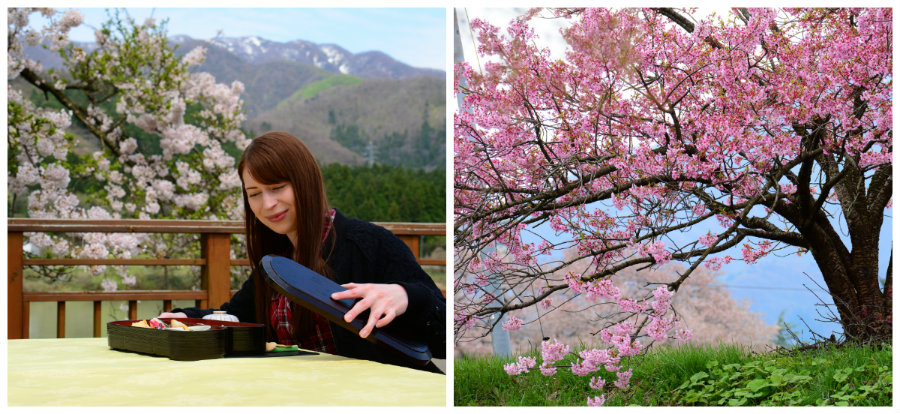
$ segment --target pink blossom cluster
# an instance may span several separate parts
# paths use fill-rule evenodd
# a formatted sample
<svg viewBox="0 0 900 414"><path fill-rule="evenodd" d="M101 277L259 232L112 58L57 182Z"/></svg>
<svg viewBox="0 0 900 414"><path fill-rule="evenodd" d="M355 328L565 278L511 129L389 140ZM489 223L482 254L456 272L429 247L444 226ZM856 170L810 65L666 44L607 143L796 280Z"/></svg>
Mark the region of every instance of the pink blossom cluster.
<svg viewBox="0 0 900 414"><path fill-rule="evenodd" d="M578 353L583 360L582 366L590 372L598 371L601 367L605 367L608 371L613 372L617 370L616 366L619 363L622 356L621 352L616 353L609 349L595 349L584 350Z"/></svg>
<svg viewBox="0 0 900 414"><path fill-rule="evenodd" d="M664 241L657 241L652 243L642 243L637 245L637 254L644 256L652 256L656 264L663 264L669 261L672 254L666 250Z"/></svg>
<svg viewBox="0 0 900 414"><path fill-rule="evenodd" d="M534 368L536 364L536 359L531 357L519 356L517 362L504 365L504 370L510 375L518 375L524 373L528 373L530 369Z"/></svg>
<svg viewBox="0 0 900 414"><path fill-rule="evenodd" d="M647 307L646 302L621 298L620 297L617 303L619 308L626 312L636 313L640 313L644 311Z"/></svg>
<svg viewBox="0 0 900 414"><path fill-rule="evenodd" d="M542 375L547 376L552 376L556 374L557 373L557 369L556 367L545 362L541 364L539 368Z"/></svg>
<svg viewBox="0 0 900 414"><path fill-rule="evenodd" d="M522 324L522 320L511 314L506 321L501 324L502 328L507 331L512 331L521 329Z"/></svg>
<svg viewBox="0 0 900 414"><path fill-rule="evenodd" d="M664 341L668 336L668 332L674 325L674 319L667 319L651 315L648 318L650 321L644 332L650 337L656 341Z"/></svg>
<svg viewBox="0 0 900 414"><path fill-rule="evenodd" d="M642 348L642 344L638 341L634 341L633 337L636 333L636 328L631 320L627 320L611 326L613 327L602 329L600 335L602 340L607 343L616 347L619 356L628 356L637 355Z"/></svg>
<svg viewBox="0 0 900 414"><path fill-rule="evenodd" d="M541 354L543 362L546 364L551 364L563 359L569 351L569 346L559 343L555 338L551 341L543 341L541 346L542 350Z"/></svg>
<svg viewBox="0 0 900 414"><path fill-rule="evenodd" d="M484 304L488 304L496 300L496 296L490 293L485 293L483 296L482 303Z"/></svg>
<svg viewBox="0 0 900 414"><path fill-rule="evenodd" d="M755 247L750 243L745 243L742 252L744 261L749 264L755 263L758 259L767 255L773 247L771 242L767 240L757 242Z"/></svg>
<svg viewBox="0 0 900 414"><path fill-rule="evenodd" d="M653 310L655 315L662 315L668 310L671 300L675 293L674 291L669 290L668 286L662 285L653 290L653 295L655 299L651 306Z"/></svg>
<svg viewBox="0 0 900 414"><path fill-rule="evenodd" d="M589 385L592 389L601 390L604 388L605 384L605 380L601 377L592 377L590 381Z"/></svg>
<svg viewBox="0 0 900 414"><path fill-rule="evenodd" d="M708 234L700 235L699 240L700 244L705 245L703 246L709 247L713 246L716 242L718 238L718 235L710 233L706 233Z"/></svg>
<svg viewBox="0 0 900 414"><path fill-rule="evenodd" d="M709 258L705 261L704 265L708 268L715 271L719 270L723 264L727 264L731 262L732 258L729 256L724 256L722 257L717 257Z"/></svg>
<svg viewBox="0 0 900 414"><path fill-rule="evenodd" d="M610 280L606 279L595 282L584 282L580 280L580 275L574 274L568 274L565 278L566 283L573 292L586 294L590 300L608 299L616 301L620 298L620 294L619 290Z"/></svg>
<svg viewBox="0 0 900 414"><path fill-rule="evenodd" d="M587 406L596 407L600 407L601 405L602 407L605 402L605 396L603 395L599 395L601 396L588 397L587 402Z"/></svg>
<svg viewBox="0 0 900 414"><path fill-rule="evenodd" d="M676 338L680 341L685 342L690 341L693 335L692 331L687 329L677 329L676 332Z"/></svg>
<svg viewBox="0 0 900 414"><path fill-rule="evenodd" d="M614 383L615 386L621 389L625 389L628 388L629 384L632 374L632 370L630 369L626 371L620 371L616 373L618 379Z"/></svg>
<svg viewBox="0 0 900 414"><path fill-rule="evenodd" d="M465 326L468 330L475 326L477 319L473 316L464 314L460 312L454 312L454 324L458 326Z"/></svg>

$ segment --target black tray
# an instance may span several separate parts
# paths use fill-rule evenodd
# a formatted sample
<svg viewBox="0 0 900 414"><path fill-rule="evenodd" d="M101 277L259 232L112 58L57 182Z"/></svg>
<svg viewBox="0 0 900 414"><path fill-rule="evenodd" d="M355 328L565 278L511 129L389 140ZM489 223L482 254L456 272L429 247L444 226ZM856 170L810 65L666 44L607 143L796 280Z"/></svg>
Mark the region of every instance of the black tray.
<svg viewBox="0 0 900 414"><path fill-rule="evenodd" d="M267 277L267 282L276 290L294 302L324 317L333 323L357 334L366 325L368 318L368 311L362 313L349 323L342 318L354 304L353 300L347 299L338 301L331 299L331 293L348 290L335 282L288 258L268 254L261 261L260 266ZM404 337L389 325L382 328L375 328L366 340L397 352L407 360L418 365L427 365L432 356L427 344Z"/></svg>
<svg viewBox="0 0 900 414"><path fill-rule="evenodd" d="M191 318L173 318L189 326L202 324L212 326L208 331L189 331L165 330L130 326L140 320L128 320L109 322L107 326L108 344L112 349L164 356L174 360L191 361L196 360L218 358L228 355L256 355L265 353L265 325L258 324ZM171 324L172 318L160 318L167 324Z"/></svg>

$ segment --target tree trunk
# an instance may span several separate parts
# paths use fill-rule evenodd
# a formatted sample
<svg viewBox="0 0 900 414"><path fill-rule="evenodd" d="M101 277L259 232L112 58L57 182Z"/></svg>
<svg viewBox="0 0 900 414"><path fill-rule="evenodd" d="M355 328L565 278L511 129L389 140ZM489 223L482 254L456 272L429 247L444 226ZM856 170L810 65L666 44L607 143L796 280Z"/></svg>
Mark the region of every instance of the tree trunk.
<svg viewBox="0 0 900 414"><path fill-rule="evenodd" d="M884 290L879 287L878 256L878 231L880 226L868 229L869 237L855 237L857 241L866 240L849 252L829 223L820 219L806 229L805 236L810 242L810 250L821 272L838 312L839 321L848 339L869 342L891 341L892 325L891 291L886 279ZM888 273L892 270L889 263Z"/></svg>
<svg viewBox="0 0 900 414"><path fill-rule="evenodd" d="M868 177L853 162L842 164L831 155L822 154L815 159L828 181L835 181L834 189L850 241L846 244L834 227L827 211L810 191L797 192L791 203L780 203L775 209L793 224L805 240L822 274L838 313L838 318L847 339L868 342L892 341L890 278L886 279L884 290L879 287L878 257L880 232L884 219L884 211L891 198L892 170L891 166L882 166ZM802 164L796 176L799 189L809 187L815 168L811 159ZM821 143L825 128L812 128L810 135L804 136L803 143L807 150L814 150Z"/></svg>

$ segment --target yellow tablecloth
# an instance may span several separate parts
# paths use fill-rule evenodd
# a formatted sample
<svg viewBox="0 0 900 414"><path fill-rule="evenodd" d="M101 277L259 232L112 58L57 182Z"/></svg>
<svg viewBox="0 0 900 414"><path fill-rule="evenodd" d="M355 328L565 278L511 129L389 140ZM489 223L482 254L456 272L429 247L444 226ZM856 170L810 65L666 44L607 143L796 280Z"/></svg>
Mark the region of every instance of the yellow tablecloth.
<svg viewBox="0 0 900 414"><path fill-rule="evenodd" d="M14 406L260 406L297 405L400 406L445 406L446 376L384 364L325 354L282 357L224 358L187 362L113 350L108 347L106 338L70 338L66 339L42 339L8 340L8 405Z"/></svg>

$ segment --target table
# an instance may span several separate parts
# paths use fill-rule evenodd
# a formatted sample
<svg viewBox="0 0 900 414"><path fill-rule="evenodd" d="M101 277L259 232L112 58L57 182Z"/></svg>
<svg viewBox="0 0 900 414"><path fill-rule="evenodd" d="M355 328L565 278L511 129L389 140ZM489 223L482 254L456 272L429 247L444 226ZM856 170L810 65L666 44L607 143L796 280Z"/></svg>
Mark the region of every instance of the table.
<svg viewBox="0 0 900 414"><path fill-rule="evenodd" d="M273 357L232 357L195 361L174 361L166 358L113 350L108 347L107 338L68 338L64 339L38 339L8 340L8 406L277 406L281 405L394 406L446 406L447 376L407 368L326 354Z"/></svg>

